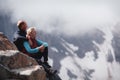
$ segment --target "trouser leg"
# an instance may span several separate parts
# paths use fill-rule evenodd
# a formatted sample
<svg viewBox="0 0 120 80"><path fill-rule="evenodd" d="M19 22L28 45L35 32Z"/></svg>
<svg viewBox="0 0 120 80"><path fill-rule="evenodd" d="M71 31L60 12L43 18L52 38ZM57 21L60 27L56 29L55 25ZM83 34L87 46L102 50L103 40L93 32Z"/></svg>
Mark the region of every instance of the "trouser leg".
<svg viewBox="0 0 120 80"><path fill-rule="evenodd" d="M36 53L32 56L30 57L36 58L34 59L39 60L43 57L44 58L44 62L47 62L48 60L48 47L45 47L45 48L44 52L40 52Z"/></svg>
<svg viewBox="0 0 120 80"><path fill-rule="evenodd" d="M43 53L44 61L45 62L49 61L48 60L48 47L46 47Z"/></svg>

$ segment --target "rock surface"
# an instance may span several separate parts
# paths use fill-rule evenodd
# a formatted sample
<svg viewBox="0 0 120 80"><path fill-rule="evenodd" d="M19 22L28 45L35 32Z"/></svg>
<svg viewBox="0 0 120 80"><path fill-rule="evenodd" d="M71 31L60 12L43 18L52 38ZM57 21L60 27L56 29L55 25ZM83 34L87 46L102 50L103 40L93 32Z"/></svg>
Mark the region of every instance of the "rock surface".
<svg viewBox="0 0 120 80"><path fill-rule="evenodd" d="M5 35L4 37L4 34L0 32L0 50L17 50L16 46L9 41Z"/></svg>
<svg viewBox="0 0 120 80"><path fill-rule="evenodd" d="M6 36L4 36L1 32L0 35L0 80L46 80L46 73L41 65L40 67L37 62L32 58L26 55L25 55L17 50L16 46L8 40Z"/></svg>

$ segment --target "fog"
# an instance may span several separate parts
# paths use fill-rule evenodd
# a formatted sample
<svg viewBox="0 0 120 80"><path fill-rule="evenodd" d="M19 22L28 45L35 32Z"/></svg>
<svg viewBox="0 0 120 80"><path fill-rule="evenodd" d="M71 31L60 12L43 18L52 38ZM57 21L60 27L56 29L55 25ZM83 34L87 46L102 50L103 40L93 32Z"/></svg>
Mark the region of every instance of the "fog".
<svg viewBox="0 0 120 80"><path fill-rule="evenodd" d="M37 1L29 0L1 0L0 3L0 12L7 15L10 15L11 19L12 22L15 23L19 20L21 19L26 21L27 22L29 27L33 26L40 30L41 30L47 33L52 33L69 35L70 36L79 35L89 31L95 28L106 27L110 26L115 26L119 21L120 16L119 15L120 10L119 9L119 1L115 0L116 1L104 0L99 1L91 0L92 1L87 0L81 1L83 0L57 0L59 1L53 0L35 0Z"/></svg>

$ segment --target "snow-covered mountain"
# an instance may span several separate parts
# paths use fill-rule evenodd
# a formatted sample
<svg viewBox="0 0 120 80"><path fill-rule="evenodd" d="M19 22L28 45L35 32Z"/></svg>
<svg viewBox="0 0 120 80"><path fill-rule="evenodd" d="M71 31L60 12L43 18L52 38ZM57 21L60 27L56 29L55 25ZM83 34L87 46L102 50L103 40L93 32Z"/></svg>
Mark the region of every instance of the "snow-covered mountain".
<svg viewBox="0 0 120 80"><path fill-rule="evenodd" d="M49 46L49 61L50 63L54 68L59 70L59 74L62 79L65 80L120 80L120 75L119 77L120 71L120 55L119 51L120 47L120 28L119 30L120 25L118 24L115 26L109 27L103 27L94 29L87 32L81 36L67 36L63 35L51 34L43 33L42 31L38 31L38 38L44 41L48 42ZM0 31L4 33L8 36L8 37L12 42L12 36L14 32L16 29L15 24L12 24L10 21L9 17L6 17L0 16Z"/></svg>
<svg viewBox="0 0 120 80"><path fill-rule="evenodd" d="M71 37L61 36L48 35L46 40L50 41L49 44L50 51L49 56L53 66L58 69L60 73L58 74L63 78L61 79L70 80L119 80L120 78L119 73L120 75L120 66L119 61L120 63L119 43L118 41L120 40L118 34L114 33L113 27L104 27L100 29L94 29L94 30L87 33L82 36ZM45 34L44 36L46 36Z"/></svg>

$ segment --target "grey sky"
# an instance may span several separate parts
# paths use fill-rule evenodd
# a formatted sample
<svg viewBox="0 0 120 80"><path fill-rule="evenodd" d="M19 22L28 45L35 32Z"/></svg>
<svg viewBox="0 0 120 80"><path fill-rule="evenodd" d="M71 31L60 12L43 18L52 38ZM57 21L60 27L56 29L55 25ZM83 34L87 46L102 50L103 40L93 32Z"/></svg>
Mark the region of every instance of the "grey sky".
<svg viewBox="0 0 120 80"><path fill-rule="evenodd" d="M3 12L11 16L11 18L12 22L16 22L17 20L22 19L26 20L30 26L34 26L46 32L52 33L53 32L66 33L64 34L71 35L76 35L80 33L81 32L87 32L87 31L97 27L106 26L113 26L117 23L119 22L120 15L119 0L98 0L76 0L5 0L1 0L0 3L0 12ZM11 14L8 14L9 13Z"/></svg>

